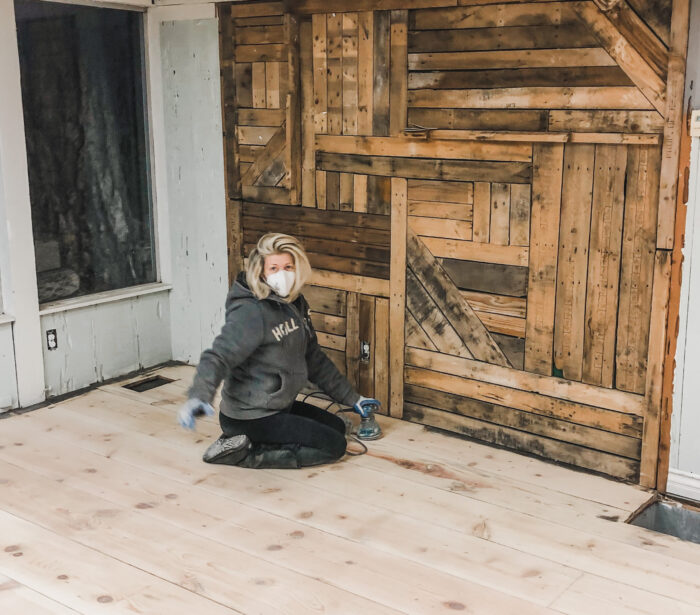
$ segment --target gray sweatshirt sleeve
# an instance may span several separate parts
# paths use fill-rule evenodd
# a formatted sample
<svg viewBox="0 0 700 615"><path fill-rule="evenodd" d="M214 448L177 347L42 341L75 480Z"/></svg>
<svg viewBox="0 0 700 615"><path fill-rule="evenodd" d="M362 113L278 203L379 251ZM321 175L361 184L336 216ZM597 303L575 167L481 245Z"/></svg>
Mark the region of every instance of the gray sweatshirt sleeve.
<svg viewBox="0 0 700 615"><path fill-rule="evenodd" d="M245 361L255 350L263 340L263 326L262 315L258 306L252 301L237 301L227 311L226 320L221 332L215 339L210 349L204 351L201 356L193 383L188 392L188 398L197 398L208 403L212 401L219 385L228 372Z"/></svg>
<svg viewBox="0 0 700 615"><path fill-rule="evenodd" d="M320 387L322 391L338 402L347 406L352 406L359 400L360 396L349 382L339 371L318 344L317 337L308 313L308 306L305 304L305 318L311 334L308 348L306 353L306 357L309 380Z"/></svg>

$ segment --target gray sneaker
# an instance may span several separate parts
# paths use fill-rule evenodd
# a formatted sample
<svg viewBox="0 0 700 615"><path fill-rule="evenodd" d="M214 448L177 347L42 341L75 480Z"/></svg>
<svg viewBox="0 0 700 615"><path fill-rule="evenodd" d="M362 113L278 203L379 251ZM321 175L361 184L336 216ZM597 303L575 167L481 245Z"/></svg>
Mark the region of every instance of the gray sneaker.
<svg viewBox="0 0 700 615"><path fill-rule="evenodd" d="M251 443L247 435L239 435L228 437L222 435L213 443L208 447L203 456L203 461L207 463L214 463L230 465L236 465L242 461L248 454L251 447Z"/></svg>

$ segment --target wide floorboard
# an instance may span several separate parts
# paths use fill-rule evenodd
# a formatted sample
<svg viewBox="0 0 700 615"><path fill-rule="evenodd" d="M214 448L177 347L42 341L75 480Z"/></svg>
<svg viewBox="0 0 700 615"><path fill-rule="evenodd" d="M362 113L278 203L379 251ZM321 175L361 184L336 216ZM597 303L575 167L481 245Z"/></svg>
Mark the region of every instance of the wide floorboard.
<svg viewBox="0 0 700 615"><path fill-rule="evenodd" d="M200 420L197 433L183 431L175 422L175 411L184 398L193 370L183 366L158 370L174 381L141 394L111 383L82 396L0 421L0 613L15 615L54 613L245 614L428 614L460 611L477 615L616 614L700 613L700 547L623 523L652 496L639 488L430 431L413 424L384 419L385 438L369 444L369 453L328 466L298 470L251 470L203 464L201 452L220 433L215 419Z"/></svg>

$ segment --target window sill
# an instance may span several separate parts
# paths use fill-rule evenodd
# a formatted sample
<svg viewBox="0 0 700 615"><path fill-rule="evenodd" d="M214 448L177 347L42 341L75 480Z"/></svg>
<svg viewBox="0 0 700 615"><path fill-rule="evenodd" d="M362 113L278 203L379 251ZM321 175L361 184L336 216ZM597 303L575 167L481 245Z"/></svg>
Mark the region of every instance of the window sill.
<svg viewBox="0 0 700 615"><path fill-rule="evenodd" d="M11 323L15 322L15 317L8 314L2 313L0 313L0 326L7 324L11 324Z"/></svg>
<svg viewBox="0 0 700 615"><path fill-rule="evenodd" d="M172 285L161 283L152 283L142 285L98 293L85 296L62 300L57 301L40 305L39 315L42 316L106 303L110 303L151 294L168 291L172 290Z"/></svg>

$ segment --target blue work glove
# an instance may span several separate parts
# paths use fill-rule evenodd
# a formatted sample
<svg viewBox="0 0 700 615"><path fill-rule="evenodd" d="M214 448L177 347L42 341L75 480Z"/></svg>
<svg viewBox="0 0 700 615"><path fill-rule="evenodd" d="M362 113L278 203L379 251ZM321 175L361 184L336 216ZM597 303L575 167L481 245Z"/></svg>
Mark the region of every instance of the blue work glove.
<svg viewBox="0 0 700 615"><path fill-rule="evenodd" d="M372 411L375 407L377 410L380 406L380 402L378 400L371 398L366 398L361 395L359 399L353 407L354 411L358 413L362 417L366 417L370 411Z"/></svg>
<svg viewBox="0 0 700 615"><path fill-rule="evenodd" d="M203 416L213 416L215 412L213 407L209 404L197 398L192 398L187 400L181 407L178 412L177 417L179 424L184 428L194 430L196 418Z"/></svg>

